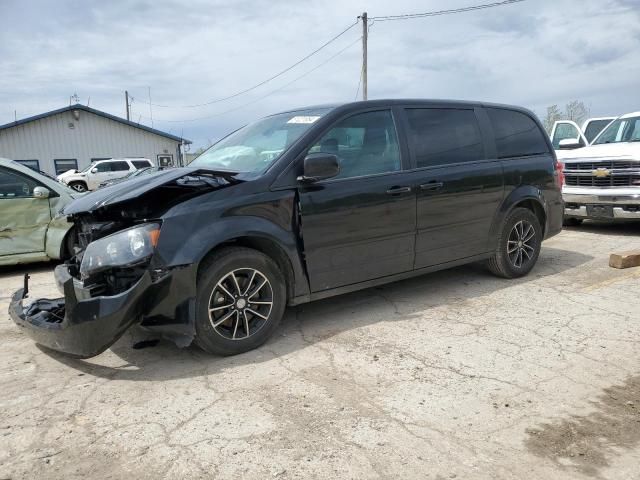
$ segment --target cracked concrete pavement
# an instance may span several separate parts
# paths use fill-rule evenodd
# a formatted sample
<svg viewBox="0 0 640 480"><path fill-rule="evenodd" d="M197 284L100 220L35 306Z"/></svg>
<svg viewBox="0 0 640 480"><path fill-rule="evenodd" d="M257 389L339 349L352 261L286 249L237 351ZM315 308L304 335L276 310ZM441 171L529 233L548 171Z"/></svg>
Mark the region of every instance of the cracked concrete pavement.
<svg viewBox="0 0 640 480"><path fill-rule="evenodd" d="M56 295L50 264L0 269L0 478L114 478L279 478L304 478L625 479L640 478L640 268L616 271L607 266L609 252L639 248L640 225L587 225L566 231L545 243L538 265L527 278L511 281L494 278L477 265L458 268L289 309L276 335L259 350L231 358L212 357L194 347L179 349L164 341L152 349L131 349L139 333L128 334L103 355L84 361L41 350L20 332L6 314L10 294L21 285L23 272L32 271L32 296Z"/></svg>

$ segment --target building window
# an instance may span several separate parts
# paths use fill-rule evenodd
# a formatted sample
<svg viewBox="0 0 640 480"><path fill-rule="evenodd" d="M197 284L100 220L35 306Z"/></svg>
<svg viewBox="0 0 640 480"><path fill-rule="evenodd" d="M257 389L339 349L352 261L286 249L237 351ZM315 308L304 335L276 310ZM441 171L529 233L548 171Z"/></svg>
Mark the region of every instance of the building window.
<svg viewBox="0 0 640 480"><path fill-rule="evenodd" d="M77 159L54 159L55 170L56 176L72 169L78 170L78 166Z"/></svg>
<svg viewBox="0 0 640 480"><path fill-rule="evenodd" d="M91 162L89 163L93 163L104 160L111 160L112 157L100 157L96 158L91 158Z"/></svg>
<svg viewBox="0 0 640 480"><path fill-rule="evenodd" d="M15 161L28 167L34 170L39 172L40 170L39 164L39 160L35 159L30 159L26 160L15 160Z"/></svg>

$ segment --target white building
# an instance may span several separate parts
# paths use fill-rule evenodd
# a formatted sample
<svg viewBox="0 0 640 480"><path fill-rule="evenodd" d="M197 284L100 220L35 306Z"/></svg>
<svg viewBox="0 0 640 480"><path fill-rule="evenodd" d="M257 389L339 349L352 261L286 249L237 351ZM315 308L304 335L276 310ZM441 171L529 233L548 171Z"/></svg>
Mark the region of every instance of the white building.
<svg viewBox="0 0 640 480"><path fill-rule="evenodd" d="M182 146L191 142L185 139L82 105L77 104L13 122L0 126L0 157L12 159L49 174L54 175L72 169L83 169L93 162L101 159L142 157L150 159L155 164L171 164L178 167L183 164Z"/></svg>

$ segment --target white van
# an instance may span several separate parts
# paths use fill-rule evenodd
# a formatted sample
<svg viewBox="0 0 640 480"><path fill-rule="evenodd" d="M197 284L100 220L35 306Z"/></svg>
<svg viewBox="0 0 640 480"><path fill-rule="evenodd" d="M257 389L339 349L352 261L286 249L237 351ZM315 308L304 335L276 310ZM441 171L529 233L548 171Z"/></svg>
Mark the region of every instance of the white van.
<svg viewBox="0 0 640 480"><path fill-rule="evenodd" d="M72 170L67 171L57 176L58 181L67 185L76 191L81 192L97 190L102 183L108 181L124 177L130 173L138 169L153 167L154 165L149 159L143 158L123 158L121 159L111 159L94 162L82 171Z"/></svg>

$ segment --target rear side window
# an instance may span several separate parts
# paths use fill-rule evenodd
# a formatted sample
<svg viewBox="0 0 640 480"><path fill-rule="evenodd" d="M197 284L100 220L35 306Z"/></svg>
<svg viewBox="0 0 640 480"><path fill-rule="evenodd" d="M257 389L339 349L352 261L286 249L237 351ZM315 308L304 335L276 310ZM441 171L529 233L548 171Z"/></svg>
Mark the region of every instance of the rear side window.
<svg viewBox="0 0 640 480"><path fill-rule="evenodd" d="M523 113L510 110L494 108L487 108L486 111L492 124L495 135L496 146L498 158L506 158L527 156L548 153L549 149L543 133L534 120Z"/></svg>
<svg viewBox="0 0 640 480"><path fill-rule="evenodd" d="M129 164L125 161L117 161L113 162L109 162L111 167L110 171L126 171L130 169Z"/></svg>
<svg viewBox="0 0 640 480"><path fill-rule="evenodd" d="M147 160L142 161L138 160L135 160L131 162L137 169L147 168L151 166L150 162L146 161Z"/></svg>
<svg viewBox="0 0 640 480"><path fill-rule="evenodd" d="M434 109L407 109L406 113L409 126L409 140L416 158L417 167L425 167L480 160L484 158L484 148L477 120L473 110L453 109Z"/></svg>

